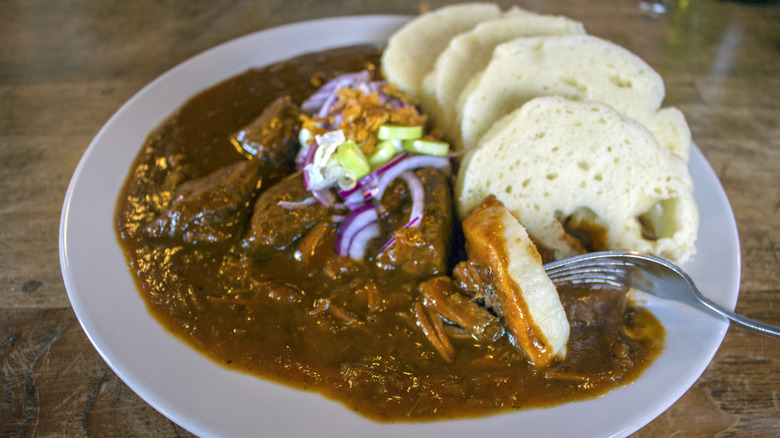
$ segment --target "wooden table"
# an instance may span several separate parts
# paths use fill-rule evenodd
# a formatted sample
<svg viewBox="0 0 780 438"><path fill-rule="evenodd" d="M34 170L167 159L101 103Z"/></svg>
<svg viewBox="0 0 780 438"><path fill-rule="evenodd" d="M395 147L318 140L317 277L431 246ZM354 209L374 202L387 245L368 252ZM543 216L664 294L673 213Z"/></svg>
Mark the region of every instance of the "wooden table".
<svg viewBox="0 0 780 438"><path fill-rule="evenodd" d="M448 3L443 1L334 0L325 2L280 0L184 1L3 0L0 4L0 335L0 436L186 436L190 434L155 411L118 379L89 343L69 305L58 262L58 228L62 203L70 177L91 139L119 106L151 80L182 61L214 45L248 33L286 23L332 16L363 14L415 14ZM742 275L738 312L776 325L780 324L780 154L780 9L778 2L749 3L678 0L663 17L644 16L633 0L524 2L518 4L538 12L568 15L585 23L588 32L615 41L640 55L666 78L667 103L684 111L696 141L717 173L733 205L741 239ZM696 384L673 406L635 436L777 436L780 432L780 341L731 328L715 358Z"/></svg>

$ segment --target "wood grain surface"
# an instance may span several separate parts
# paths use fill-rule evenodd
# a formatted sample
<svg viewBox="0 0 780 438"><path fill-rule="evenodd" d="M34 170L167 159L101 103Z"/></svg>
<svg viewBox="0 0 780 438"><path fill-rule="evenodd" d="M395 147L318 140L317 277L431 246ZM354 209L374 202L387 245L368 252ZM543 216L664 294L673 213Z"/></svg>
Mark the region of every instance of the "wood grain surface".
<svg viewBox="0 0 780 438"><path fill-rule="evenodd" d="M146 436L174 437L191 435L143 402L108 367L89 342L72 311L61 276L58 254L58 230L62 204L72 174L94 134L126 100L161 73L203 50L236 37L281 24L331 16L366 14L416 14L448 3L443 1L275 0L195 1L175 0L99 1L81 0L0 0L0 437L83 437ZM742 275L738 313L780 326L780 96L780 2L742 2L693 0L671 1L667 14L655 17L643 14L634 0L546 1L521 0L514 4L542 13L564 14L584 22L589 33L615 41L642 57L664 76L667 88L666 104L678 106L686 115L695 141L714 168L729 197L738 225L741 244ZM636 433L636 437L780 436L780 341L731 328L710 366L693 387L670 409Z"/></svg>

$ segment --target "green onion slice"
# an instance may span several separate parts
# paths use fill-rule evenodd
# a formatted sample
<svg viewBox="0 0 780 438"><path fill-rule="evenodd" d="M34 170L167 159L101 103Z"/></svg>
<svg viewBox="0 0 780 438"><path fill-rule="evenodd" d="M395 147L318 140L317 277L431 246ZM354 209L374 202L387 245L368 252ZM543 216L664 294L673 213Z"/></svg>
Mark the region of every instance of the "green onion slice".
<svg viewBox="0 0 780 438"><path fill-rule="evenodd" d="M413 140L421 138L423 134L423 126L410 126L388 125L380 125L378 132L378 140Z"/></svg>
<svg viewBox="0 0 780 438"><path fill-rule="evenodd" d="M339 161L344 168L352 173L356 180L361 178L370 172L371 168L367 159L358 146L353 141L349 140L338 146L337 152Z"/></svg>
<svg viewBox="0 0 780 438"><path fill-rule="evenodd" d="M431 140L413 140L411 141L404 141L403 146L405 150L421 154L436 156L446 156L449 151L449 146L446 142Z"/></svg>
<svg viewBox="0 0 780 438"><path fill-rule="evenodd" d="M378 143L373 154L368 158L368 162L372 169L380 166L386 163L396 155L397 150L394 144L390 140L386 140Z"/></svg>

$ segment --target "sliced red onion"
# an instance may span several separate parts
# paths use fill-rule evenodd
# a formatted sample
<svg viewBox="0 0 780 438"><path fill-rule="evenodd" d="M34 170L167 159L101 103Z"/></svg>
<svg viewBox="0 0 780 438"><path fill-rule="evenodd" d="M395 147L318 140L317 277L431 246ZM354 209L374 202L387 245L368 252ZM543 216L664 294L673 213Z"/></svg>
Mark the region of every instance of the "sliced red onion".
<svg viewBox="0 0 780 438"><path fill-rule="evenodd" d="M387 84L387 82L383 80L377 80L379 81L375 81L368 83L369 87L372 92L376 92L381 94L387 96L386 94L382 92L384 88Z"/></svg>
<svg viewBox="0 0 780 438"><path fill-rule="evenodd" d="M412 199L412 206L409 221L401 228L419 227L422 221L424 209L424 188L422 182L416 174L409 170L402 172L401 176L405 181L409 188ZM395 232L380 249L380 253L384 251L395 243L396 239Z"/></svg>
<svg viewBox="0 0 780 438"><path fill-rule="evenodd" d="M305 166L304 162L309 149L305 150L301 149L298 153L295 158L295 166L296 170L302 170Z"/></svg>
<svg viewBox="0 0 780 438"><path fill-rule="evenodd" d="M420 226L422 220L422 216L418 216L413 218L408 222L401 228L419 227L419 224Z"/></svg>
<svg viewBox="0 0 780 438"><path fill-rule="evenodd" d="M363 71L343 74L332 79L325 84L313 94L301 105L301 109L305 112L311 114L317 113L317 117L325 117L329 114L331 106L335 102L339 90L359 84L364 84L370 82L370 73L366 70Z"/></svg>
<svg viewBox="0 0 780 438"><path fill-rule="evenodd" d="M455 151L454 152L451 148L450 150L446 156L448 158L456 158L461 156L465 154L465 150Z"/></svg>
<svg viewBox="0 0 780 438"><path fill-rule="evenodd" d="M388 240L379 250L379 252L383 252L394 244L396 240L396 237L394 233Z"/></svg>
<svg viewBox="0 0 780 438"><path fill-rule="evenodd" d="M312 113L317 111L327 99L330 96L339 89L344 87L344 84L351 84L357 76L363 72L355 72L340 75L330 80L324 84L301 105L302 110L305 112Z"/></svg>
<svg viewBox="0 0 780 438"><path fill-rule="evenodd" d="M338 112L340 113L334 114L332 124L331 124L329 129L335 129L339 128L344 120L343 112Z"/></svg>
<svg viewBox="0 0 780 438"><path fill-rule="evenodd" d="M370 223L356 233L349 247L348 252L349 257L356 260L361 260L364 258L368 244L371 240L379 236L380 232L380 227L378 221Z"/></svg>
<svg viewBox="0 0 780 438"><path fill-rule="evenodd" d="M371 77L369 71L364 69L362 71L355 73L354 84L360 85L361 84L370 84L371 82Z"/></svg>
<svg viewBox="0 0 780 438"><path fill-rule="evenodd" d="M311 148L307 146L302 146L298 151L296 155L295 160L296 170L300 170L303 169L306 158Z"/></svg>
<svg viewBox="0 0 780 438"><path fill-rule="evenodd" d="M311 190L313 197L324 207L329 207L334 205L336 200L334 195L330 189L322 189L320 190Z"/></svg>
<svg viewBox="0 0 780 438"><path fill-rule="evenodd" d="M450 160L446 157L441 157L426 155L412 155L405 152L398 154L388 162L374 170L364 177L359 180L354 188L347 190L338 191L339 196L348 203L358 202L361 198L365 201L375 198L380 200L388 184L407 170L412 170L424 167L434 167L440 169L449 169L450 165Z"/></svg>
<svg viewBox="0 0 780 438"><path fill-rule="evenodd" d="M276 204L288 210L298 209L296 208L312 205L318 201L313 197L308 197L301 201L280 201Z"/></svg>
<svg viewBox="0 0 780 438"><path fill-rule="evenodd" d="M369 84L364 82L365 83L359 83L354 85L353 88L357 90L366 95L370 95L372 91L370 87L369 88Z"/></svg>
<svg viewBox="0 0 780 438"><path fill-rule="evenodd" d="M347 206L351 206L358 205L362 204L364 200L363 197L362 192L359 187L356 186L355 188L347 190L339 191L339 195L344 201Z"/></svg>
<svg viewBox="0 0 780 438"><path fill-rule="evenodd" d="M320 109L316 115L319 118L324 118L328 116L331 108L333 104L336 100L338 96L338 90L347 86L346 82L343 86L339 87L332 93L327 98L323 103Z"/></svg>
<svg viewBox="0 0 780 438"><path fill-rule="evenodd" d="M378 168L356 182L355 186L349 189L338 191L339 196L347 202L362 202L369 199L364 196L364 192L368 191L371 187L375 187L379 180L377 173Z"/></svg>
<svg viewBox="0 0 780 438"><path fill-rule="evenodd" d="M372 172L376 178L380 177L389 170L397 165L402 161L409 157L409 153L405 152L400 152L402 153L398 153L386 163L380 166Z"/></svg>
<svg viewBox="0 0 780 438"><path fill-rule="evenodd" d="M386 210L382 204L377 200L375 199L371 201L380 216L383 215L386 211Z"/></svg>
<svg viewBox="0 0 780 438"><path fill-rule="evenodd" d="M339 227L336 238L336 250L339 255L349 255L351 245L357 233L370 224L378 221L378 217L376 209L370 204L365 204L350 212L344 221Z"/></svg>
<svg viewBox="0 0 780 438"><path fill-rule="evenodd" d="M428 155L413 155L398 162L386 169L380 177L379 181L375 189L371 193L372 197L381 198L388 184L407 170L412 170L424 167L433 167L439 169L450 169L450 162L448 158Z"/></svg>
<svg viewBox="0 0 780 438"><path fill-rule="evenodd" d="M410 170L405 170L400 176L406 183L410 192L412 200L412 204L409 221L402 228L417 227L422 220L424 208L424 190L422 182L416 174Z"/></svg>
<svg viewBox="0 0 780 438"><path fill-rule="evenodd" d="M414 109L413 105L412 105L405 101L401 99L393 97L388 96L389 102L390 105L392 109L410 108Z"/></svg>

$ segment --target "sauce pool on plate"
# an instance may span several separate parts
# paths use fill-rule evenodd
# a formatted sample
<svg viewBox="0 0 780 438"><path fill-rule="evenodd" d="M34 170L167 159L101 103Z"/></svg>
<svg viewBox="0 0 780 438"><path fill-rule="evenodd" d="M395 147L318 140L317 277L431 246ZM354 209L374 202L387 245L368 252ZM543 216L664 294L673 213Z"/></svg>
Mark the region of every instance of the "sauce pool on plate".
<svg viewBox="0 0 780 438"><path fill-rule="evenodd" d="M268 111L260 131L271 129L276 138L288 145L298 125L297 107L326 81L336 75L366 69L376 75L382 49L372 46L356 46L308 54L238 75L194 96L149 135L131 168L116 207L116 229L141 294L158 321L189 345L223 366L296 387L316 391L376 421L418 421L480 416L520 409L549 406L596 397L635 380L663 349L664 328L648 311L627 300L627 290L607 287L559 287L558 291L571 327L566 358L541 369L534 366L506 333L489 342L470 335L449 320L443 323L455 353L446 361L421 330L415 310L420 300L419 284L448 273L465 258L459 220L438 220L437 227L446 226L446 245L432 249L445 266L412 270L392 261L406 255L382 253L380 238L366 250L373 255L360 262L335 253L337 228L331 219L337 212L322 212L316 204L294 209L295 220L278 218L271 214L279 204L261 205L270 193L293 204L300 200L290 198L300 187L294 166L289 163L290 150L272 150L253 158L230 141ZM424 168L416 171L436 209L452 210L449 175ZM387 215L408 213L411 196L403 183L391 183L382 201ZM262 245L253 233L259 228L266 228ZM398 219L384 218L397 226Z"/></svg>

